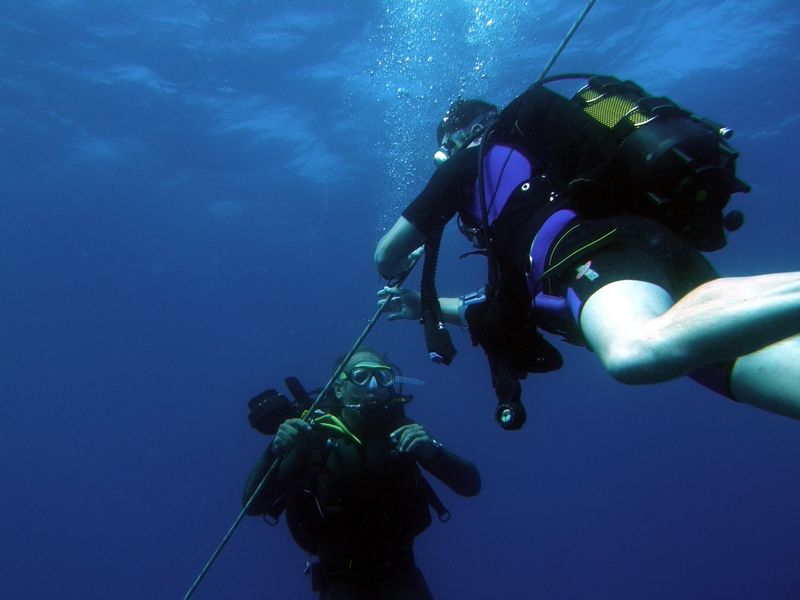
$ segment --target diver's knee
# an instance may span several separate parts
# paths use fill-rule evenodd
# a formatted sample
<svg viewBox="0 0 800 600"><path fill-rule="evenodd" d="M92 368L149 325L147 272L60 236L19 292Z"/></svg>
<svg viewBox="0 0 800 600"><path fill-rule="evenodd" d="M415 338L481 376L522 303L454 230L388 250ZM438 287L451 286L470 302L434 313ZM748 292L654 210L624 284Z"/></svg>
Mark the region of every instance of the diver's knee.
<svg viewBox="0 0 800 600"><path fill-rule="evenodd" d="M622 383L631 384L639 383L642 373L646 371L646 367L638 357L628 352L613 351L601 357L605 369L612 378Z"/></svg>
<svg viewBox="0 0 800 600"><path fill-rule="evenodd" d="M612 378L622 383L631 385L657 383L669 380L677 376L666 362L659 359L652 349L636 344L616 344L601 355L601 360L606 370Z"/></svg>

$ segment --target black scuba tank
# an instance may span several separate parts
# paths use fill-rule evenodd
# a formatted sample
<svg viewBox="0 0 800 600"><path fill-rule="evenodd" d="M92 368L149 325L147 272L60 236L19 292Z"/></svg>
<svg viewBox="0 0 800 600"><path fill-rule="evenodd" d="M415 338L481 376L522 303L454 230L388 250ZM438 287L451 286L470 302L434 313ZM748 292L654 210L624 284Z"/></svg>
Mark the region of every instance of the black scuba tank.
<svg viewBox="0 0 800 600"><path fill-rule="evenodd" d="M606 215L623 212L643 215L662 223L702 251L718 250L726 244L724 210L732 193L749 191L750 187L734 175L737 153L727 141L732 132L710 120L687 111L667 98L651 96L634 82L598 75L559 75L538 81L511 106L522 108L523 116L517 123L531 149L544 164L552 179L589 214ZM586 79L586 84L570 100L548 88L544 84L565 79Z"/></svg>

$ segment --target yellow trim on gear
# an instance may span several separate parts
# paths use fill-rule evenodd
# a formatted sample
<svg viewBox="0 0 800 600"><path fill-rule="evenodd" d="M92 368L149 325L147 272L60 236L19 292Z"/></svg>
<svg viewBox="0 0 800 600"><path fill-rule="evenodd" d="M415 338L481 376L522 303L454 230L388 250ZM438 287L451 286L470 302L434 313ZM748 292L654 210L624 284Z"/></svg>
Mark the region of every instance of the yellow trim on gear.
<svg viewBox="0 0 800 600"><path fill-rule="evenodd" d="M557 263L551 266L542 273L540 279L544 279L548 274L562 265L576 255L593 246L594 245L599 243L615 233L616 233L617 228L615 228L600 237L577 249ZM569 232L575 229L574 227L560 237L554 248L554 252L557 245L564 239Z"/></svg>
<svg viewBox="0 0 800 600"><path fill-rule="evenodd" d="M358 445L362 445L361 440L351 432L343 422L339 418L334 415L329 413L325 413L313 418L307 419L309 413L306 409L301 415L301 419L312 425L338 434L353 441Z"/></svg>
<svg viewBox="0 0 800 600"><path fill-rule="evenodd" d="M619 95L605 95L588 88L579 94L585 102L583 109L591 118L610 129L614 127L625 118L637 127L647 122L649 118L640 111L637 103L630 99Z"/></svg>

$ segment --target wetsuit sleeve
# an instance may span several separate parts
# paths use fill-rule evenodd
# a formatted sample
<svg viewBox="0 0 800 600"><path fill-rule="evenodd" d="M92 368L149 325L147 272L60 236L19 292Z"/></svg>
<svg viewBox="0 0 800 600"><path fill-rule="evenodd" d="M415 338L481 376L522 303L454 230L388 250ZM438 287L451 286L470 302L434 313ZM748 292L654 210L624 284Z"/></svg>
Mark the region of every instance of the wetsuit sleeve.
<svg viewBox="0 0 800 600"><path fill-rule="evenodd" d="M445 484L458 494L464 496L476 496L481 490L481 481L479 471L473 463L458 456L442 447L436 456L428 460L420 460L419 464L427 471Z"/></svg>
<svg viewBox="0 0 800 600"><path fill-rule="evenodd" d="M252 515L271 514L276 517L279 512L279 501L284 492L302 476L304 466L307 462L307 456L294 450L284 457L280 462L248 509L247 514ZM245 505L277 458L268 448L250 472L242 496L242 505Z"/></svg>
<svg viewBox="0 0 800 600"><path fill-rule="evenodd" d="M468 148L457 153L434 172L422 192L407 206L402 215L421 232L426 241L441 230L470 199L477 174L478 148Z"/></svg>

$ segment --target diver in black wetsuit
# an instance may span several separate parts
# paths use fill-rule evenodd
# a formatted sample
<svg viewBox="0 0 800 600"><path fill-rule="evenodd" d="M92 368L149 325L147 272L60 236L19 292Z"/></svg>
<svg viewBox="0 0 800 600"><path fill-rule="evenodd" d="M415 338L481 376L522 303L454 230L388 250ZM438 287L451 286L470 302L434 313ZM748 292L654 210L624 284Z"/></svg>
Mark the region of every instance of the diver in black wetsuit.
<svg viewBox="0 0 800 600"><path fill-rule="evenodd" d="M419 465L461 496L474 496L480 492L480 477L476 466L450 452L404 414L404 400L398 397L395 386L396 372L390 364L371 350L359 349L348 362L333 389L336 400L332 413L340 415L340 421L330 416L316 421L328 426L312 425L302 419L290 418L282 423L267 451L252 470L244 490L243 503L247 501L277 456L282 461L247 512L252 515L268 514L276 518L284 509L291 533L299 546L320 560L312 568L312 587L324 600L424 600L432 597L424 578L414 561L413 539L432 523L428 507L434 507L443 521L449 515L421 473Z"/></svg>

